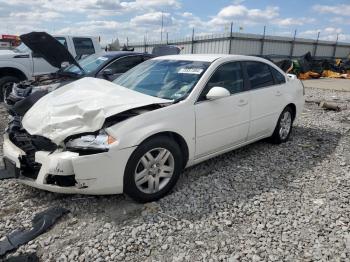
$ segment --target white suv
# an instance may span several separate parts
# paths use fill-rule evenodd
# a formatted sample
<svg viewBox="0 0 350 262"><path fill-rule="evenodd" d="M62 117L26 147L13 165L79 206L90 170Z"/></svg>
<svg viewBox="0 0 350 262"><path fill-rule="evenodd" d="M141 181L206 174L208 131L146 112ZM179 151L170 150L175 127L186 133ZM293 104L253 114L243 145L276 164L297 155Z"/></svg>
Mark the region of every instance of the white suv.
<svg viewBox="0 0 350 262"><path fill-rule="evenodd" d="M262 58L230 55L178 55L156 58L145 62L132 69L113 82L91 78L85 78L67 85L45 96L28 111L23 120L23 128L10 126L4 138L4 159L7 172L2 171L2 177L13 177L30 186L54 192L88 194L116 194L124 192L134 199L141 202L154 201L167 194L175 184L183 169L234 149L267 137L274 143L282 143L288 140L291 133L293 121L302 112L304 103L303 84L294 76L285 74L274 64Z"/></svg>
<svg viewBox="0 0 350 262"><path fill-rule="evenodd" d="M29 49L25 43L29 39L42 37L46 37L48 33L35 32L20 36L23 43L18 47L12 50L0 50L0 101L2 101L6 87L23 80L30 80L36 76L56 72L60 67L60 65L50 63L42 57L42 55L34 50ZM102 50L97 37L59 36L54 36L54 38L64 46L70 53L74 57L80 57L84 55L88 55L102 52ZM47 48L51 49L52 54L57 53L58 49L54 46L47 46Z"/></svg>

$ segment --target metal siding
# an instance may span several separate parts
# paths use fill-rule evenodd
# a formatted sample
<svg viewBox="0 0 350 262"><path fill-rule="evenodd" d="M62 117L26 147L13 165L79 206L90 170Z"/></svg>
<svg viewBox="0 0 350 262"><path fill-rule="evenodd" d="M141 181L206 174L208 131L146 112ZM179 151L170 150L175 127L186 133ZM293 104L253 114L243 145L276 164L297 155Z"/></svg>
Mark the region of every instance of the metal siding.
<svg viewBox="0 0 350 262"><path fill-rule="evenodd" d="M312 53L314 49L314 45L312 44L303 44L297 43L294 48L293 56L301 56L308 52L311 52Z"/></svg>
<svg viewBox="0 0 350 262"><path fill-rule="evenodd" d="M231 46L232 54L253 55L257 55L260 54L261 43L260 41L242 40L235 40L235 38L232 42L232 48Z"/></svg>
<svg viewBox="0 0 350 262"><path fill-rule="evenodd" d="M219 35L208 35L195 37L195 43L193 49L194 53L215 53L228 54L230 39L218 39L220 38L229 36L229 34L221 34ZM237 33L234 33L232 41L231 50L231 54L244 54L259 55L261 47L261 35ZM273 36L267 36L264 45L264 54L271 54L285 56L289 56L290 54L292 38ZM304 55L305 53L310 52L313 54L315 40L307 39L297 38L295 43L293 55L298 56ZM329 57L333 55L334 47L334 42L320 41L323 45L318 45L316 55L322 57ZM186 38L170 41L170 44L182 47L181 54L190 54L192 49L191 38ZM337 47L336 57L347 57L350 52L350 44L346 43L340 43ZM144 52L144 43L131 44L130 42L129 47L135 47L135 51ZM154 46L160 44L160 41L147 42L147 50L150 54Z"/></svg>
<svg viewBox="0 0 350 262"><path fill-rule="evenodd" d="M316 56L332 57L333 55L334 50L334 46L332 46L326 45L328 46L323 45L319 45L317 48Z"/></svg>
<svg viewBox="0 0 350 262"><path fill-rule="evenodd" d="M288 56L290 55L291 45L291 43L283 42L282 43L278 42L265 42L264 49L264 55L270 55L274 54Z"/></svg>
<svg viewBox="0 0 350 262"><path fill-rule="evenodd" d="M339 57L348 57L350 54L350 47L337 46L336 53L336 55L334 56Z"/></svg>

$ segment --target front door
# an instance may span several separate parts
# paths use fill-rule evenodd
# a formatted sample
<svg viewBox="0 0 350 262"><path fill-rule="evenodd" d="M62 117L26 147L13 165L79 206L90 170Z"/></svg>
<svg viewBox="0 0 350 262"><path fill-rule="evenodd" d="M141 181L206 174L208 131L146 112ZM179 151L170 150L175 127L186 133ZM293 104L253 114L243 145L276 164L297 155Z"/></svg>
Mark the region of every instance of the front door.
<svg viewBox="0 0 350 262"><path fill-rule="evenodd" d="M250 93L245 91L244 79L240 62L230 62L220 66L212 76L200 96L195 106L196 122L196 158L200 158L206 155L217 152L236 145L246 142L249 127L250 107ZM213 100L207 100L206 95L212 87L223 87L230 91L231 96Z"/></svg>

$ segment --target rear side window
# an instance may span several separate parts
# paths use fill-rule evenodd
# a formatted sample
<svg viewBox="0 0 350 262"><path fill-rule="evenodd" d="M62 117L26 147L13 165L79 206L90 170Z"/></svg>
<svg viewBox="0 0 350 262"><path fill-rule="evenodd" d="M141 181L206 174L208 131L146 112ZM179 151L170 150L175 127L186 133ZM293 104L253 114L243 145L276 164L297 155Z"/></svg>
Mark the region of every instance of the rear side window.
<svg viewBox="0 0 350 262"><path fill-rule="evenodd" d="M93 43L91 39L89 38L73 38L73 43L76 51L77 57L80 57L84 55L90 55L95 53L95 51Z"/></svg>
<svg viewBox="0 0 350 262"><path fill-rule="evenodd" d="M286 82L284 75L283 75L274 68L272 67L270 67L272 73L274 77L276 85L277 84L282 84Z"/></svg>
<svg viewBox="0 0 350 262"><path fill-rule="evenodd" d="M251 89L256 89L274 85L274 79L270 70L269 65L266 64L261 62L245 62L247 72L249 80L251 85Z"/></svg>
<svg viewBox="0 0 350 262"><path fill-rule="evenodd" d="M229 90L231 94L242 92L244 88L244 83L241 65L239 62L231 62L233 63L228 63L221 66L220 66L212 76L206 86L204 96L208 93L211 88L216 86L225 88L225 89Z"/></svg>
<svg viewBox="0 0 350 262"><path fill-rule="evenodd" d="M124 73L130 69L143 62L143 57L141 56L132 56L130 57L126 57L119 59L115 61L107 67L107 69L111 69L114 75L115 74L120 73Z"/></svg>
<svg viewBox="0 0 350 262"><path fill-rule="evenodd" d="M55 37L55 39L61 43L61 44L65 46L65 48L69 48L67 46L67 42L65 37Z"/></svg>

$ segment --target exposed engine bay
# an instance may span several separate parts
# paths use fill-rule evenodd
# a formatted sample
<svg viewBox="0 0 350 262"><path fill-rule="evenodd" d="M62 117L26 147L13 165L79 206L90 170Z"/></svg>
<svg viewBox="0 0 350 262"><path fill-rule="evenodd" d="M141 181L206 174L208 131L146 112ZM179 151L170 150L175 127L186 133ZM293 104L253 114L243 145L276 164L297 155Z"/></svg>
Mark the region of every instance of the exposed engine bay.
<svg viewBox="0 0 350 262"><path fill-rule="evenodd" d="M17 83L13 85L12 91L6 99L6 103L9 111L11 115L18 116L22 116L42 97L56 89L73 81L77 79L67 75L63 75L59 73L54 73L52 74L42 75L37 77L33 80L28 80Z"/></svg>

